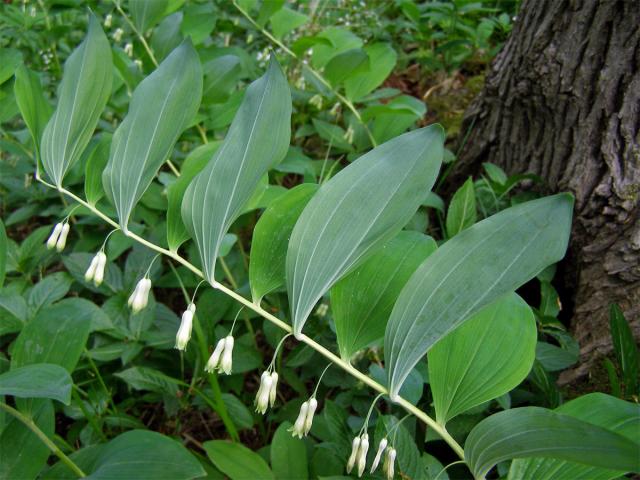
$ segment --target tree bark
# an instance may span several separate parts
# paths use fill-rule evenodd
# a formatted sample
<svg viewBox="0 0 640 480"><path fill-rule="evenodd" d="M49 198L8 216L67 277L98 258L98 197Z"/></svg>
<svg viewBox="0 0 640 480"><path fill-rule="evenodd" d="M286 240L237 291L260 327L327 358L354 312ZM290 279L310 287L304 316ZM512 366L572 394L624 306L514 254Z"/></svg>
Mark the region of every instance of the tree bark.
<svg viewBox="0 0 640 480"><path fill-rule="evenodd" d="M469 132L452 179L458 185L465 176L479 171L483 162L493 162L511 173L532 172L544 178L546 192L571 191L576 197L572 235L568 256L561 269L561 281L570 295L564 306L573 332L581 346L581 361L579 367L563 375L561 382L568 383L587 373L595 360L612 350L608 322L608 306L612 301L621 305L637 339L640 334L640 9L634 0L524 0L510 37L491 65L484 89L467 110L461 132Z"/></svg>

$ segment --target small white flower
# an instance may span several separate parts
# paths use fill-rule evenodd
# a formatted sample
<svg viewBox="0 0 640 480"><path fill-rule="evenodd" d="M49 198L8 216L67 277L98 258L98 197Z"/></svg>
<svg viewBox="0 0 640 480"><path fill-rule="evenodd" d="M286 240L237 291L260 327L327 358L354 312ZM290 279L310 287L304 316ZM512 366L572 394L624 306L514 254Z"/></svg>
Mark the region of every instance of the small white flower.
<svg viewBox="0 0 640 480"><path fill-rule="evenodd" d="M181 323L176 336L175 348L184 351L191 337L192 326L193 316L195 312L195 305L192 303L190 303L186 311L183 312L181 320Z"/></svg>
<svg viewBox="0 0 640 480"><path fill-rule="evenodd" d="M112 14L108 14L105 18L104 24L105 28L109 28L111 26L112 22Z"/></svg>
<svg viewBox="0 0 640 480"><path fill-rule="evenodd" d="M273 382L272 375L268 372L264 372L261 377L261 381L259 389L256 398L255 402L256 406L256 412L264 415L268 408L269 404L269 398Z"/></svg>
<svg viewBox="0 0 640 480"><path fill-rule="evenodd" d="M133 46L131 42L129 42L125 44L124 51L129 57L131 57L133 53Z"/></svg>
<svg viewBox="0 0 640 480"><path fill-rule="evenodd" d="M58 252L62 252L66 246L66 242L70 227L69 223L65 222L62 227L59 238L58 239L56 245L56 249Z"/></svg>
<svg viewBox="0 0 640 480"><path fill-rule="evenodd" d="M140 59L136 59L135 61L134 59L134 63L139 70L142 71L143 65L142 61Z"/></svg>
<svg viewBox="0 0 640 480"><path fill-rule="evenodd" d="M219 340L216 346L205 367L205 369L208 373L212 373L218 368L221 356L225 346L225 338Z"/></svg>
<svg viewBox="0 0 640 480"><path fill-rule="evenodd" d="M221 358L219 371L223 372L227 375L230 375L232 371L232 355L234 343L234 338L230 335L225 338L225 343L223 353Z"/></svg>
<svg viewBox="0 0 640 480"><path fill-rule="evenodd" d="M104 278L104 272L107 260L106 255L103 251L99 251L93 258L84 276L85 281L89 282L93 281L96 286L99 286L102 282Z"/></svg>
<svg viewBox="0 0 640 480"><path fill-rule="evenodd" d="M151 281L147 278L142 278L137 284L132 294L129 298L128 303L132 309L135 314L140 311L146 307L148 303L148 297L151 287Z"/></svg>
<svg viewBox="0 0 640 480"><path fill-rule="evenodd" d="M92 259L90 265L86 271L84 277L85 281L89 282L93 280L97 266L99 262L99 258L96 254Z"/></svg>
<svg viewBox="0 0 640 480"><path fill-rule="evenodd" d="M253 42L254 38L253 34L248 34L246 38L246 42L247 44L251 44Z"/></svg>
<svg viewBox="0 0 640 480"><path fill-rule="evenodd" d="M271 375L272 382L269 394L269 402L270 408L274 406L276 399L278 378L278 373L274 371Z"/></svg>
<svg viewBox="0 0 640 480"><path fill-rule="evenodd" d="M115 42L119 42L121 39L123 34L123 30L121 28L117 28L114 32L113 34L113 38Z"/></svg>
<svg viewBox="0 0 640 480"><path fill-rule="evenodd" d="M309 401L309 405L304 425L304 435L306 436L310 432L312 425L314 415L318 404L316 399L313 396Z"/></svg>
<svg viewBox="0 0 640 480"><path fill-rule="evenodd" d="M309 406L309 402L305 401L301 406L299 414L294 424L288 431L292 432L292 436L302 439L304 435L304 427L307 416Z"/></svg>
<svg viewBox="0 0 640 480"><path fill-rule="evenodd" d="M396 456L396 451L393 447L389 447L386 452L385 459L383 467L383 471L387 479L388 480L392 480L394 476L394 464Z"/></svg>
<svg viewBox="0 0 640 480"><path fill-rule="evenodd" d="M337 114L340 110L341 104L338 102L337 101L331 109L329 113L333 116L337 115Z"/></svg>
<svg viewBox="0 0 640 480"><path fill-rule="evenodd" d="M63 223L57 223L51 233L46 243L48 249L52 249L55 247L63 227Z"/></svg>
<svg viewBox="0 0 640 480"><path fill-rule="evenodd" d="M347 142L351 144L353 143L354 135L354 130L350 124L344 135L343 136L343 137Z"/></svg>
<svg viewBox="0 0 640 480"><path fill-rule="evenodd" d="M361 438L360 446L358 452L357 465L358 463L358 477L361 477L366 467L366 463L368 450L369 447L368 434L364 433Z"/></svg>
<svg viewBox="0 0 640 480"><path fill-rule="evenodd" d="M382 456L386 448L388 443L387 438L383 438L380 442L378 446L377 452L371 467L370 473L374 473L378 466Z"/></svg>
<svg viewBox="0 0 640 480"><path fill-rule="evenodd" d="M313 105L314 106L319 110L323 109L322 108L323 103L323 99L321 95L320 94L316 94L309 100L309 104Z"/></svg>
<svg viewBox="0 0 640 480"><path fill-rule="evenodd" d="M328 309L328 305L325 303L321 303L317 308L315 312L315 315L322 318L326 316Z"/></svg>
<svg viewBox="0 0 640 480"><path fill-rule="evenodd" d="M346 468L347 473L350 473L354 466L357 458L361 441L360 437L356 436L352 442L352 449L351 454L348 460Z"/></svg>

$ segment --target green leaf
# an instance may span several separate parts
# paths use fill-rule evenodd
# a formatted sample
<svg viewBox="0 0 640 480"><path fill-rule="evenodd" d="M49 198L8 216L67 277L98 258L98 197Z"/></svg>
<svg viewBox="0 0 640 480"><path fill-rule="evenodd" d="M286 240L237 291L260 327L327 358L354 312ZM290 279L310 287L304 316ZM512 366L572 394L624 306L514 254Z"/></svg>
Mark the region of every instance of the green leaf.
<svg viewBox="0 0 640 480"><path fill-rule="evenodd" d="M611 304L610 309L610 328L614 351L622 372L625 385L625 392L629 395L633 395L638 393L638 360L638 349L629 325L620 307L616 304Z"/></svg>
<svg viewBox="0 0 640 480"><path fill-rule="evenodd" d="M249 429L253 427L254 423L254 419L252 414L242 401L238 399L235 395L227 393L222 393L221 397L234 424L240 429Z"/></svg>
<svg viewBox="0 0 640 480"><path fill-rule="evenodd" d="M20 66L23 63L22 54L19 50L11 48L2 48L0 51L0 84L1 84L8 80Z"/></svg>
<svg viewBox="0 0 640 480"><path fill-rule="evenodd" d="M295 333L299 335L315 303L343 276L355 268L385 243L396 235L411 218L434 183L442 160L444 133L438 124L403 135L378 147L359 158L324 184L303 211L292 233L287 254L287 283Z"/></svg>
<svg viewBox="0 0 640 480"><path fill-rule="evenodd" d="M354 75L349 78L345 81L345 90L347 98L353 101L358 101L370 93L382 84L392 71L396 63L397 58L397 54L389 44L383 43L376 43L365 46L364 50L369 57L368 70Z"/></svg>
<svg viewBox="0 0 640 480"><path fill-rule="evenodd" d="M292 426L289 422L284 422L279 425L274 435L270 448L271 465L276 478L284 480L287 479L306 480L308 477L308 467L307 452L305 444L292 436L290 432L286 431Z"/></svg>
<svg viewBox="0 0 640 480"><path fill-rule="evenodd" d="M8 245L6 231L3 223L0 218L0 288L3 286L5 277L6 270L7 250Z"/></svg>
<svg viewBox="0 0 640 480"><path fill-rule="evenodd" d="M71 398L72 380L70 374L63 368L57 365L52 364L40 363L13 369L0 375L0 396L5 395L11 395L15 397L26 398L47 398L57 400L69 406Z"/></svg>
<svg viewBox="0 0 640 480"><path fill-rule="evenodd" d="M306 15L286 7L283 7L270 17L270 21L271 27L275 38L280 39L290 32L303 25L309 21L309 17Z"/></svg>
<svg viewBox="0 0 640 480"><path fill-rule="evenodd" d="M242 70L241 59L235 55L223 55L203 64L204 80L203 101L207 103L221 103L227 100L235 87L240 77Z"/></svg>
<svg viewBox="0 0 640 480"><path fill-rule="evenodd" d="M28 305L30 310L30 314L33 315L41 309L62 298L67 294L73 281L70 275L65 272L56 272L45 277L30 290L28 297Z"/></svg>
<svg viewBox="0 0 640 480"><path fill-rule="evenodd" d="M138 31L144 34L147 30L155 26L163 17L169 3L168 0L129 0L128 5L131 16Z"/></svg>
<svg viewBox="0 0 640 480"><path fill-rule="evenodd" d="M455 192L448 209L446 220L446 228L448 237L451 238L463 230L469 227L475 223L477 218L474 186L472 178L470 176L462 186Z"/></svg>
<svg viewBox="0 0 640 480"><path fill-rule="evenodd" d="M151 40L151 47L158 61L162 61L182 42L183 38L181 32L181 26L183 18L183 13L179 11L164 18L154 30Z"/></svg>
<svg viewBox="0 0 640 480"><path fill-rule="evenodd" d="M261 456L238 443L233 443L221 440L214 440L203 443L203 447L207 455L216 467L225 474L232 480L237 480L258 479L265 480L274 479L274 476L266 463Z"/></svg>
<svg viewBox="0 0 640 480"><path fill-rule="evenodd" d="M536 348L536 358L540 363L544 369L550 372L563 370L576 363L578 359L578 353L567 350L545 342L538 342Z"/></svg>
<svg viewBox="0 0 640 480"><path fill-rule="evenodd" d="M183 446L175 440L155 432L139 430L132 430L118 436L105 445L101 447L89 471L88 479L93 480L148 478L179 480L188 480L203 476L205 471L195 457Z"/></svg>
<svg viewBox="0 0 640 480"><path fill-rule="evenodd" d="M34 72L22 65L16 70L15 75L14 91L17 104L34 143L39 162L39 158L40 144L43 132L52 112L52 108L44 95L39 76Z"/></svg>
<svg viewBox="0 0 640 480"><path fill-rule="evenodd" d="M263 0L260 7L258 14L257 23L262 27L264 27L272 16L284 6L286 0Z"/></svg>
<svg viewBox="0 0 640 480"><path fill-rule="evenodd" d="M109 161L103 175L103 183L105 191L115 205L122 229L126 232L129 219L133 208L146 190L162 164L167 160L179 136L195 117L199 106L202 92L202 72L198 55L188 38L168 56L155 71L140 83L133 94L127 116L114 133Z"/></svg>
<svg viewBox="0 0 640 480"><path fill-rule="evenodd" d="M316 43L313 47L312 59L312 63L315 68L323 68L334 56L351 49L362 47L363 41L353 33L347 29L336 27L330 27L325 29L317 35ZM329 40L329 45L322 41L324 39Z"/></svg>
<svg viewBox="0 0 640 480"><path fill-rule="evenodd" d="M155 369L147 367L132 367L121 372L115 373L115 376L120 378L134 389L139 390L147 390L160 393L166 393L173 396L177 393L178 389L176 380Z"/></svg>
<svg viewBox="0 0 640 480"><path fill-rule="evenodd" d="M104 196L104 191L102 183L102 174L107 164L109 158L109 154L112 138L111 134L103 134L89 155L85 167L85 193L86 199L89 204L94 205Z"/></svg>
<svg viewBox="0 0 640 480"><path fill-rule="evenodd" d="M390 396L395 397L404 380L411 370L431 347L484 306L509 292L513 291L535 276L547 266L560 260L565 254L570 233L573 198L570 194L560 194L523 203L507 209L476 224L460 233L444 244L418 268L400 294L390 317L385 335L385 357L389 370Z"/></svg>
<svg viewBox="0 0 640 480"><path fill-rule="evenodd" d="M273 202L265 211L260 218L255 227L252 240L249 271L250 284L254 303L259 304L264 295L284 285L286 281L285 265L288 243L295 224L306 205L319 188L317 184L303 184L295 187Z"/></svg>
<svg viewBox="0 0 640 480"><path fill-rule="evenodd" d="M182 204L182 217L197 246L207 280L213 284L215 265L222 240L233 222L240 214L266 172L285 157L290 140L291 98L288 83L278 63L273 59L270 63L267 73L249 86L239 109L224 141L204 170L197 175L187 189Z"/></svg>
<svg viewBox="0 0 640 480"><path fill-rule="evenodd" d="M181 217L181 207L185 191L192 180L206 165L211 157L220 146L220 142L213 141L201 146L190 153L183 163L180 177L172 184L168 187L167 192L168 205L167 214L167 242L170 250L175 252L189 237Z"/></svg>
<svg viewBox="0 0 640 480"><path fill-rule="evenodd" d="M602 393L591 393L573 400L557 408L556 412L564 414L619 434L637 443L640 429L640 405L624 401ZM593 467L561 460L540 458L531 458L527 459L517 459L512 462L509 472L509 479L535 478L537 480L574 479L607 480L624 476L628 471L615 470L615 465L611 464L614 469Z"/></svg>
<svg viewBox="0 0 640 480"><path fill-rule="evenodd" d="M313 117L312 122L319 136L324 139L333 147L348 151L352 151L353 147L345 138L346 133L344 129L338 125L327 122L314 118Z"/></svg>
<svg viewBox="0 0 640 480"><path fill-rule="evenodd" d="M333 57L325 66L324 75L329 82L335 86L353 75L367 71L369 68L369 57L363 49L359 48L355 48L341 53Z"/></svg>
<svg viewBox="0 0 640 480"><path fill-rule="evenodd" d="M76 299L68 299L59 302L39 312L22 330L15 342L11 364L12 368L16 368L37 363L49 363L62 366L71 373L75 368L87 341L91 325L91 317L77 307L77 302L86 300Z"/></svg>
<svg viewBox="0 0 640 480"><path fill-rule="evenodd" d="M81 156L91 137L111 92L113 64L110 46L97 18L90 13L88 33L82 43L69 57L66 62L62 81L59 91L57 108L45 128L42 136L41 151L42 161L45 171L59 188L66 173Z"/></svg>
<svg viewBox="0 0 640 480"><path fill-rule="evenodd" d="M470 469L476 478L483 478L493 466L502 461L515 458L539 457L552 458L604 468L613 466L622 471L640 471L640 458L638 454L638 444L622 435L564 414L538 407L524 407L499 412L485 419L472 430L465 443L465 459Z"/></svg>
<svg viewBox="0 0 640 480"><path fill-rule="evenodd" d="M508 392L525 379L531 368L534 360L537 331L534 315L527 303L514 293L510 293L474 314L469 320L445 337L432 348L428 355L429 380L433 396L437 420L442 426L450 419L474 407Z"/></svg>
<svg viewBox="0 0 640 480"><path fill-rule="evenodd" d="M394 304L400 292L412 274L426 258L436 250L436 242L430 237L413 231L402 231L395 237L384 244L381 249L353 271L336 283L330 290L332 308L338 345L341 357L347 361L358 351L384 336L385 327Z"/></svg>

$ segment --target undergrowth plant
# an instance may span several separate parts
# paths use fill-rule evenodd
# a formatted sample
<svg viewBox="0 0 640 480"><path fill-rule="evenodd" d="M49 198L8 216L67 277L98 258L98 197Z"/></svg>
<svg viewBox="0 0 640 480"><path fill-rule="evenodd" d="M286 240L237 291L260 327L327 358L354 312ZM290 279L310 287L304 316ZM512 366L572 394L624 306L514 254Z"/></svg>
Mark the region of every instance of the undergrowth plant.
<svg viewBox="0 0 640 480"><path fill-rule="evenodd" d="M8 270L12 280L2 289L3 335L10 335L0 385L2 477L10 478L194 478L224 474L233 479L332 477L345 473L374 478L445 478L450 465L481 479L495 470L510 478L612 478L638 470L639 405L598 392L563 403L552 374L577 361L577 346L558 320L559 300L552 284L555 263L564 257L570 236L573 200L569 193L530 199L511 192L526 176L511 176L489 163L478 180L469 179L453 196L448 208L432 190L452 153L445 148L444 130L436 124L408 130L424 113L424 105L412 97L378 89L396 64L396 52L387 42L364 42L346 29L332 28L285 43L284 38L310 18L280 2L263 2L254 19L252 1L236 1L230 6L276 52L259 50L257 65L237 45L215 50L204 44L212 5L196 2L177 12L181 2L131 1L126 7L117 3L103 22L90 12L86 36L67 58L52 109L36 72L17 62L13 87L15 102L28 131L38 191L50 203L59 194L64 206L51 207L55 225L39 227L19 245L0 232L0 286ZM228 439L192 440L193 449L146 427L140 405L132 398L117 402L107 377L116 379L169 413L213 411ZM248 387L257 413L271 419L255 428L271 447L256 454L239 442L256 421L243 402ZM313 164L293 141L314 134L328 143L325 157ZM621 354L629 391L636 391L637 355ZM532 307L516 291L526 284L540 286L540 306ZM54 410L77 422L69 422L70 446L54 426ZM132 36L122 49L113 48L101 25L114 29L111 39L119 43L126 27ZM447 8L430 4L424 15L442 24ZM418 449L431 440L447 452L438 459ZM420 22L420 10L410 2L397 2L410 19ZM30 280L61 261L67 271L48 272L33 286ZM436 221L439 240L425 234L429 219ZM535 391L511 395L526 380ZM459 419L474 417L470 428L460 430ZM239 79L252 80L244 89L235 90ZM60 461L45 468L50 452ZM259 370L248 383L241 374ZM74 284L79 295L64 298Z"/></svg>

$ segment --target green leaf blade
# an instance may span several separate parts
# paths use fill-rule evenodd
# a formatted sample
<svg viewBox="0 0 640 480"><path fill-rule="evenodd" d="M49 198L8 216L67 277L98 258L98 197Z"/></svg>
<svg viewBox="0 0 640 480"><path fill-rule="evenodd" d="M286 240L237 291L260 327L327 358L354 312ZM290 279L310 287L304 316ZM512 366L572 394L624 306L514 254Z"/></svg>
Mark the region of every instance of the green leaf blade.
<svg viewBox="0 0 640 480"><path fill-rule="evenodd" d="M469 227L475 223L477 217L475 195L473 180L470 176L458 191L454 194L449 207L446 219L446 228L448 237L451 238L461 231Z"/></svg>
<svg viewBox="0 0 640 480"><path fill-rule="evenodd" d="M11 395L15 397L26 398L44 398L53 399L69 405L71 398L72 381L69 373L62 367L54 364L40 363L13 369L0 375L0 396L5 395Z"/></svg>
<svg viewBox="0 0 640 480"><path fill-rule="evenodd" d="M97 18L90 13L88 33L80 46L71 54L66 63L63 77L59 92L58 106L46 126L42 135L41 152L43 167L56 186L61 187L65 174L81 156L91 137L111 92L113 64L110 46Z"/></svg>
<svg viewBox="0 0 640 480"><path fill-rule="evenodd" d="M262 457L241 444L220 440L214 440L203 443L203 447L207 455L216 467L225 474L232 480L260 479L269 480L274 480L274 475Z"/></svg>
<svg viewBox="0 0 640 480"><path fill-rule="evenodd" d="M214 282L215 265L223 238L233 222L240 214L266 172L285 157L289 144L291 129L291 96L287 80L276 61L272 60L265 75L251 84L247 90L242 103L223 143L203 171L196 176L187 189L182 204L182 218L199 251L206 278L210 283Z"/></svg>
<svg viewBox="0 0 640 480"><path fill-rule="evenodd" d="M411 218L434 183L442 161L444 134L439 124L405 134L379 146L361 157L324 184L303 211L292 233L287 254L287 282L295 334L299 334L316 302L341 277L363 261L378 248L396 235Z"/></svg>
<svg viewBox="0 0 640 480"><path fill-rule="evenodd" d="M535 276L545 267L560 260L565 254L570 232L573 198L570 194L558 194L517 205L490 217L461 232L443 245L419 267L402 291L393 309L385 335L385 357L389 370L389 382L391 397L396 396L404 380L414 366L434 344L469 318L472 314L501 296L516 289Z"/></svg>

